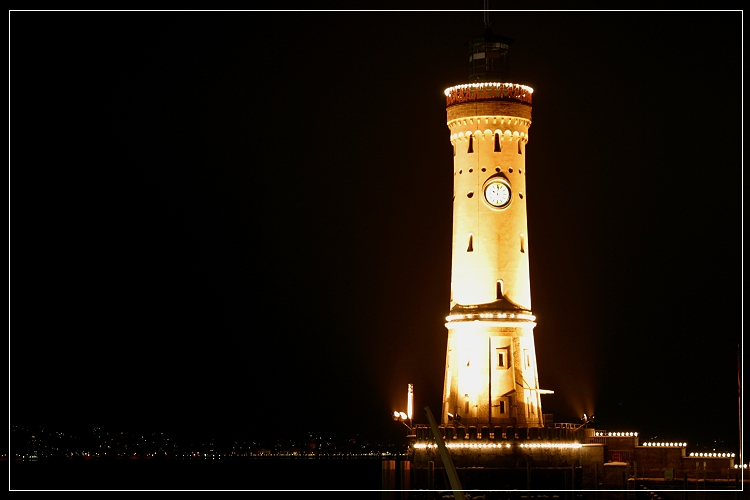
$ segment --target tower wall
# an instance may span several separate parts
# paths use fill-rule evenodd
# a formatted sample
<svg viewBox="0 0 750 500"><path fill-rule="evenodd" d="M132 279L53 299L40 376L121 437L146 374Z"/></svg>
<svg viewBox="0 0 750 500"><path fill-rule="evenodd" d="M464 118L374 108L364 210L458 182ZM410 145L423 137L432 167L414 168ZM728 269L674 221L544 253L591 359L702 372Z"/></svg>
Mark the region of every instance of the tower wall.
<svg viewBox="0 0 750 500"><path fill-rule="evenodd" d="M538 381L533 334L534 323L530 321L472 321L452 321L446 325L449 331L446 363L443 411L443 423L449 425L454 423L448 417L448 413L461 416L461 424L480 427L486 424L491 430L498 426L539 426L542 420L541 405L538 392ZM499 362L500 356L504 356L504 363Z"/></svg>
<svg viewBox="0 0 750 500"><path fill-rule="evenodd" d="M442 423L455 426L456 416L460 416L460 425L493 427L509 425L527 427L543 425L533 334L536 319L532 316L529 274L525 153L531 119L531 89L511 84L475 84L446 90L448 127L454 151L454 192L452 274L450 305L451 312L447 319L448 339L442 414ZM487 189L491 184L501 185L506 189L504 197L493 198Z"/></svg>
<svg viewBox="0 0 750 500"><path fill-rule="evenodd" d="M504 296L526 309L531 309L528 256L528 231L526 221L526 184L525 151L531 119L531 106L526 104L497 101L483 103L466 103L448 107L448 125L455 150L454 163L454 197L451 307L455 304L482 304L497 300L497 281L501 279ZM482 188L492 176L501 176L508 180L512 188L512 198L510 204L502 210L493 209L486 204ZM470 237L473 251L467 251Z"/></svg>

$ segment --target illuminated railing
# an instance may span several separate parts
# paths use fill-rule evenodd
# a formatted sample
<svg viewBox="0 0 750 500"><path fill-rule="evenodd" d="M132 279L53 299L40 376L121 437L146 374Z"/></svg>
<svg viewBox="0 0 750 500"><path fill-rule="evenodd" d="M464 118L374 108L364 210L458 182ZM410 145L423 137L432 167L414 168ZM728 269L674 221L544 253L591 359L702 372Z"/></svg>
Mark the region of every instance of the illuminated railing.
<svg viewBox="0 0 750 500"><path fill-rule="evenodd" d="M644 445L642 446L653 447L683 447L687 446L687 442L661 442L655 443L647 442L642 444Z"/></svg>
<svg viewBox="0 0 750 500"><path fill-rule="evenodd" d="M446 447L450 449L485 449L492 450L509 449L513 446L508 443L503 444L491 443L446 443ZM558 449L577 449L583 446L579 443L527 443L516 445L521 448L531 449L535 448ZM414 449L433 449L437 448L437 444L433 443L418 443L414 444Z"/></svg>
<svg viewBox="0 0 750 500"><path fill-rule="evenodd" d="M603 431L599 432L595 432L595 436L604 437L637 437L639 433L635 432L612 432Z"/></svg>
<svg viewBox="0 0 750 500"><path fill-rule="evenodd" d="M457 321L470 321L486 319L490 320L497 319L512 319L524 321L535 321L535 316L529 314L519 313L477 313L475 314L464 314L450 315L446 317L446 321L450 322Z"/></svg>
<svg viewBox="0 0 750 500"><path fill-rule="evenodd" d="M732 453L726 453L706 452L708 453L700 452L691 452L689 456L691 457L710 458L734 458L736 454Z"/></svg>
<svg viewBox="0 0 750 500"><path fill-rule="evenodd" d="M522 448L550 448L557 449L570 448L577 449L583 446L579 443L530 443L526 444L520 444L519 446Z"/></svg>
<svg viewBox="0 0 750 500"><path fill-rule="evenodd" d="M488 83L477 83L460 85L448 88L444 92L446 96L446 106L472 101L481 100L512 100L532 104L532 99L533 89L523 85L508 83L486 82Z"/></svg>

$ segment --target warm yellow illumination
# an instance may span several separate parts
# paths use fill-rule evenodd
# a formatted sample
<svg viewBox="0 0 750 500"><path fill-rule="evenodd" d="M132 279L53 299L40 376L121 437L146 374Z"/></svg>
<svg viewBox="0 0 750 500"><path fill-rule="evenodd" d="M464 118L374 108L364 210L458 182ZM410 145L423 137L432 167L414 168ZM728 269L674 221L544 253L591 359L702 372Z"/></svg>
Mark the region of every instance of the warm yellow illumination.
<svg viewBox="0 0 750 500"><path fill-rule="evenodd" d="M513 425L536 427L543 423L533 334L536 318L532 313L528 254L530 247L527 223L526 147L531 121L532 88L511 83L493 82L477 82L445 88L447 123L454 148L453 177L455 198L453 208L453 242L450 307L445 326L449 330L442 407L442 423L447 425L460 416L461 425ZM511 202L503 205L493 201L492 190L486 190L501 179L508 188ZM524 252L519 252L518 235L524 234ZM498 349L504 350L503 363L498 362ZM467 235L471 235L471 246L467 245Z"/></svg>
<svg viewBox="0 0 750 500"><path fill-rule="evenodd" d="M530 443L528 444L520 444L520 448L552 448L559 449L572 448L577 449L583 446L579 443Z"/></svg>
<svg viewBox="0 0 750 500"><path fill-rule="evenodd" d="M450 315L446 317L446 322L461 321L475 321L485 319L491 320L498 319L505 319L509 318L534 322L537 318L533 315L520 313L516 314L498 313L481 313L477 314L466 314Z"/></svg>
<svg viewBox="0 0 750 500"><path fill-rule="evenodd" d="M411 384L408 384L408 390L407 411L407 415L409 419L412 419L413 415L413 384L409 383Z"/></svg>
<svg viewBox="0 0 750 500"><path fill-rule="evenodd" d="M736 454L725 452L721 453L715 452L708 453L704 452L691 452L689 456L691 457L716 458L734 458Z"/></svg>
<svg viewBox="0 0 750 500"><path fill-rule="evenodd" d="M446 97L450 96L451 92L456 90L460 90L472 88L495 87L507 87L518 88L522 89L527 92L533 94L533 88L524 85L508 83L492 82L484 82L480 83L463 84L451 87L444 90L444 93Z"/></svg>
<svg viewBox="0 0 750 500"><path fill-rule="evenodd" d="M490 443L470 443L448 442L445 447L452 449L509 449L513 446L508 443L504 444ZM582 448L583 445L579 443L557 443L546 442L542 443L532 443L528 444L524 443L515 446L525 449L577 449ZM424 449L437 447L434 443L415 443L414 449Z"/></svg>

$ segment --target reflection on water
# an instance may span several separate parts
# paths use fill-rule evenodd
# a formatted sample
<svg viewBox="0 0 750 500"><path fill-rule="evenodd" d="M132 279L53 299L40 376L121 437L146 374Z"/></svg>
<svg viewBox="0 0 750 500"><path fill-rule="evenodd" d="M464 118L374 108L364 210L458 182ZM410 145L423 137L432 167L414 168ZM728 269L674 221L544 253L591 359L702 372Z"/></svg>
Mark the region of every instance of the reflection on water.
<svg viewBox="0 0 750 500"><path fill-rule="evenodd" d="M261 490L379 490L381 486L381 459L335 460L311 460L255 459L253 460L207 461L158 460L68 461L10 461L10 486L12 490Z"/></svg>

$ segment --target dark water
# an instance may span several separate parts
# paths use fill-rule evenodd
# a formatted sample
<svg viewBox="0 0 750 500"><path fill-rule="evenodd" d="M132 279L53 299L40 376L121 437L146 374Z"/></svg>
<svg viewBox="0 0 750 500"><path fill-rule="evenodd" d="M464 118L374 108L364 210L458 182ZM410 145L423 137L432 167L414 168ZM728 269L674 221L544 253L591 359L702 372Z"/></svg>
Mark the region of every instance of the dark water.
<svg viewBox="0 0 750 500"><path fill-rule="evenodd" d="M236 460L225 461L131 460L101 461L40 461L34 462L10 461L10 489L15 490L374 490L381 490L381 461L376 459L335 460L273 459Z"/></svg>
<svg viewBox="0 0 750 500"><path fill-rule="evenodd" d="M326 491L339 496L362 498L382 499L382 461L378 459L325 460L305 459L263 459L241 460L236 459L227 461L181 460L45 461L28 462L12 461L3 463L10 468L10 490L102 490L263 491L265 496L288 491L305 492ZM459 473L463 485L476 491L486 489L485 500L525 500L526 470L475 470L461 469ZM570 492L564 478L553 475L535 480L545 483L544 497L538 492L535 498L578 500L604 499L609 498L604 491ZM661 491L660 496L665 500L747 500L750 490L745 487L743 492L725 491L712 492L713 487L732 490L734 485L711 485L707 491L673 492ZM408 499L426 499L426 472L414 470ZM435 469L435 486L436 490L450 490L444 471ZM643 491L636 499L654 500ZM394 493L391 498L401 498L401 493ZM560 491L549 491L559 487ZM443 495L435 494L436 499Z"/></svg>

